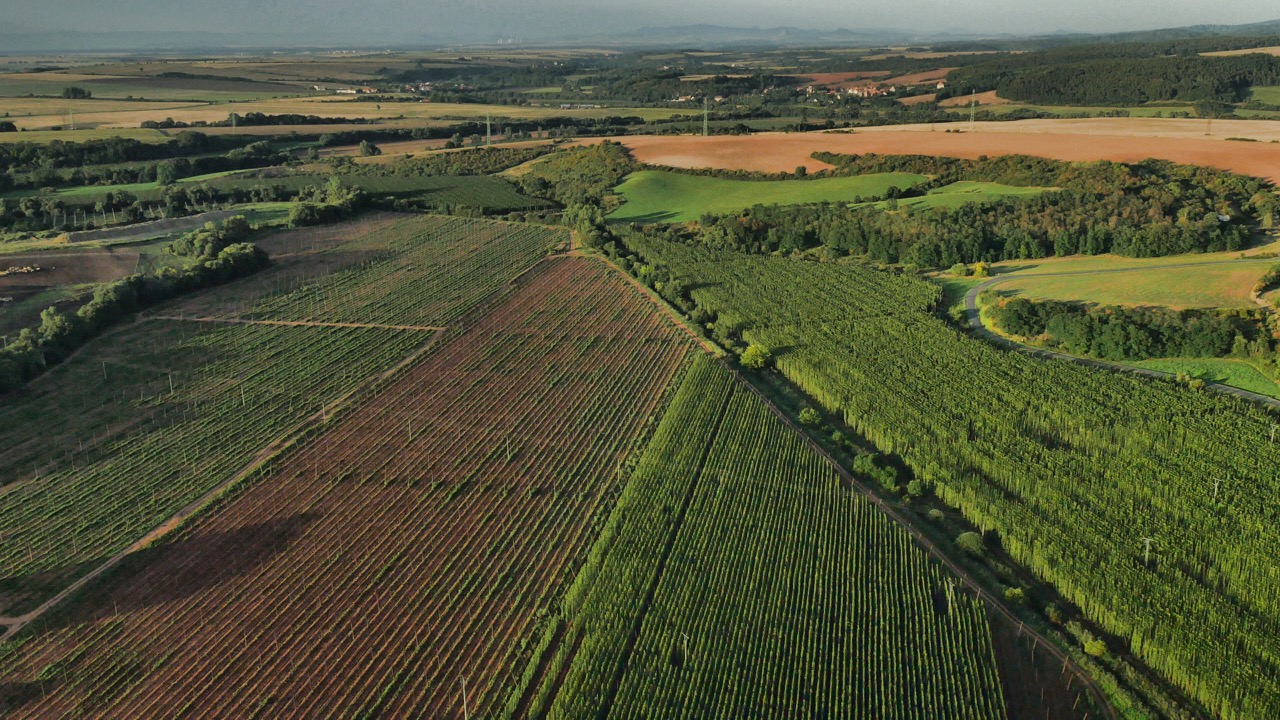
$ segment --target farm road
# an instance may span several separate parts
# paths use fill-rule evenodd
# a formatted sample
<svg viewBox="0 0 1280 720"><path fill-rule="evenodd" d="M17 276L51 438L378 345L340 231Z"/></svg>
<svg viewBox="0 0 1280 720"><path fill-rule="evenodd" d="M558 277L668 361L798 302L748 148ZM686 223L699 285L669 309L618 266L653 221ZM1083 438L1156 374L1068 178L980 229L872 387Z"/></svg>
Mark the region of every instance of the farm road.
<svg viewBox="0 0 1280 720"><path fill-rule="evenodd" d="M1019 350L1035 357L1065 361L1096 368L1131 373L1148 377L1168 379L1175 378L1174 374L1142 368L1137 368L1101 360L1080 357L1025 345L1004 337L992 331L983 324L977 302L978 296L984 291L1002 282L1033 277L1053 277L1131 273L1153 270L1247 263L1275 263L1276 259L1209 261L1164 265L1154 268L1148 267L1074 271L1028 275L1008 275L992 278L969 289L964 297L966 314L970 327L979 335L995 344ZM1280 409L1280 400L1234 387L1217 383L1205 383L1208 388Z"/></svg>

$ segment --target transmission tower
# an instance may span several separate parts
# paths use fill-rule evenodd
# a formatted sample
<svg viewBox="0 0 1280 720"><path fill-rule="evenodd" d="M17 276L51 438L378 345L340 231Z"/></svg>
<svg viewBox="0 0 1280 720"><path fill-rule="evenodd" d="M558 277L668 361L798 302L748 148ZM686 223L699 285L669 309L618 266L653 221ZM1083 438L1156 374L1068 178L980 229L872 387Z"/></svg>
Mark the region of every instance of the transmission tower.
<svg viewBox="0 0 1280 720"><path fill-rule="evenodd" d="M703 136L705 137L709 136L709 102L708 98L704 97L703 129Z"/></svg>

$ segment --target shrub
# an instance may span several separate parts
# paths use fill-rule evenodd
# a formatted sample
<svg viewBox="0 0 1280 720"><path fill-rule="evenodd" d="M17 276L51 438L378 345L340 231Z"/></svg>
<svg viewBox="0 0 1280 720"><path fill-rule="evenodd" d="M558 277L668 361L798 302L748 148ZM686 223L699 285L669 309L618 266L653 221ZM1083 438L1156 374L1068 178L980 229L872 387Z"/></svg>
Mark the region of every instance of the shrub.
<svg viewBox="0 0 1280 720"><path fill-rule="evenodd" d="M805 407L798 413L798 419L801 424L808 426L818 426L822 421L820 414L814 409L810 407Z"/></svg>
<svg viewBox="0 0 1280 720"><path fill-rule="evenodd" d="M762 369L768 366L772 358L770 352L765 348L759 345L751 344L742 354L740 358L740 364L746 368L756 370Z"/></svg>
<svg viewBox="0 0 1280 720"><path fill-rule="evenodd" d="M975 556L982 556L985 552L985 546L981 535L976 532L966 532L957 537L956 544L959 548L965 552Z"/></svg>

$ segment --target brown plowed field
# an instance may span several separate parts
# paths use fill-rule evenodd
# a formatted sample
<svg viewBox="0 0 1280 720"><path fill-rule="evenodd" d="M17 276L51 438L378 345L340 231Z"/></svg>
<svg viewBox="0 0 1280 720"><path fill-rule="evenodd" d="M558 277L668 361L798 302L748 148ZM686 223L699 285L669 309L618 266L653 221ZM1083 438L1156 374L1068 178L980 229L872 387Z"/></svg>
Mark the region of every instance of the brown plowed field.
<svg viewBox="0 0 1280 720"><path fill-rule="evenodd" d="M870 84L864 81L880 78L884 78L890 75L891 71L864 71L860 72L832 73L822 73L790 76L820 87L849 87Z"/></svg>
<svg viewBox="0 0 1280 720"><path fill-rule="evenodd" d="M51 620L0 666L0 710L20 718L72 716L146 718L463 717L461 681L466 679L471 717L493 717L542 630L539 621L578 564L619 484L616 467L646 424L691 344L624 280L596 260L566 257L549 261L473 324L267 471L268 475L100 589L62 620Z"/></svg>
<svg viewBox="0 0 1280 720"><path fill-rule="evenodd" d="M1262 177L1280 183L1280 143L1232 141L1195 137L1185 121L1138 120L1120 124L1109 118L1105 125L1084 121L1030 121L1014 123L977 123L977 132L967 132L968 123L864 129L854 133L765 133L743 136L636 136L620 138L640 162L688 168L713 168L786 173L803 164L812 171L829 167L809 156L816 151L856 154L921 154L975 159L983 155L1023 154L1069 161L1108 160L1130 162L1151 158L1201 165ZM1263 135L1274 133L1280 140L1280 124L1248 123L1246 127L1222 127L1215 121L1214 133L1246 132ZM1203 121L1190 121L1202 134L1206 126ZM1169 137L1154 137L1154 133L1166 133ZM946 128L964 131L947 134ZM1230 121L1237 126L1245 121Z"/></svg>

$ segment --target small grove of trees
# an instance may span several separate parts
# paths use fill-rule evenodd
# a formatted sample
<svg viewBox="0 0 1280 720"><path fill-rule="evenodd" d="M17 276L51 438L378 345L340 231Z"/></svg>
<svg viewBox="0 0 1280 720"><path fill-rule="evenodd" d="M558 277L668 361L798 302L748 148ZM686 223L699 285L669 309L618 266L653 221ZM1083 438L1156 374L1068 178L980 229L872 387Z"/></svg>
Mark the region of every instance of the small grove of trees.
<svg viewBox="0 0 1280 720"><path fill-rule="evenodd" d="M204 227L185 234L165 247L168 253L178 256L206 258L214 257L227 247L245 240L253 230L245 216L237 215L218 223L208 222Z"/></svg>
<svg viewBox="0 0 1280 720"><path fill-rule="evenodd" d="M63 312L51 306L42 312L40 327L23 329L17 339L0 351L0 393L16 389L51 366L63 361L82 345L128 314L191 291L220 284L252 273L270 264L265 251L249 243L239 243L222 248L215 256L206 258L184 269L165 268L153 275L133 275L98 287L91 301L74 312Z"/></svg>
<svg viewBox="0 0 1280 720"><path fill-rule="evenodd" d="M605 220L605 213L599 205L592 202L569 204L562 214L562 223L578 234L587 246L593 248L600 248L608 240L609 236Z"/></svg>
<svg viewBox="0 0 1280 720"><path fill-rule="evenodd" d="M18 129L14 123L10 121L0 121L0 132L17 132Z"/></svg>
<svg viewBox="0 0 1280 720"><path fill-rule="evenodd" d="M367 140L362 140L359 144L359 152L361 156L377 156L382 154L381 149L375 144Z"/></svg>
<svg viewBox="0 0 1280 720"><path fill-rule="evenodd" d="M347 186L342 183L341 179L335 176L330 178L323 187L305 187L299 192L298 200L290 211L289 221L290 227L304 227L330 223L348 216L366 204L367 197L363 190L357 186Z"/></svg>
<svg viewBox="0 0 1280 720"><path fill-rule="evenodd" d="M61 97L65 99L89 99L93 96L90 91L78 86L68 86L63 89Z"/></svg>

